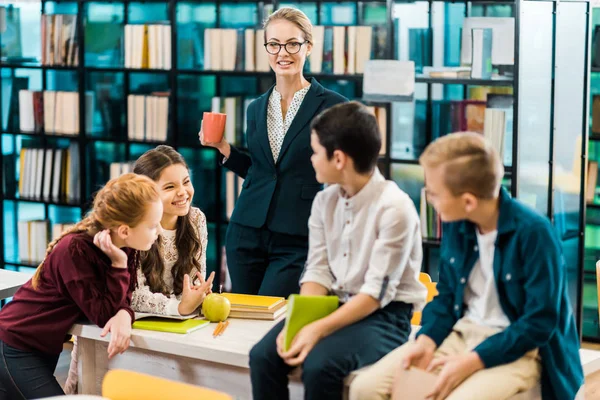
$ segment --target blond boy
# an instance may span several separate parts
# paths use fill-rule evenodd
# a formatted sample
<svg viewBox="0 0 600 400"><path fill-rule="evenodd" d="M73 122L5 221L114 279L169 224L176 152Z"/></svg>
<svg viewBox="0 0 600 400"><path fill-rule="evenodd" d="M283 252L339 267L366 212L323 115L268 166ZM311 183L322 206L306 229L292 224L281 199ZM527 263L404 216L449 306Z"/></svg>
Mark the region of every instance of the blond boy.
<svg viewBox="0 0 600 400"><path fill-rule="evenodd" d="M439 375L429 397L435 400L507 399L518 392L528 390L541 381L543 399L573 399L584 380L578 351L579 345L576 326L568 296L565 274L566 267L559 240L549 220L511 197L500 185L504 170L498 155L480 135L471 133L454 133L438 139L427 147L419 160L424 169L428 200L440 215L444 223L438 286L439 294L424 310L422 326L415 341L402 345L355 379L350 388L350 399L388 399L396 372L412 366L429 370Z"/></svg>

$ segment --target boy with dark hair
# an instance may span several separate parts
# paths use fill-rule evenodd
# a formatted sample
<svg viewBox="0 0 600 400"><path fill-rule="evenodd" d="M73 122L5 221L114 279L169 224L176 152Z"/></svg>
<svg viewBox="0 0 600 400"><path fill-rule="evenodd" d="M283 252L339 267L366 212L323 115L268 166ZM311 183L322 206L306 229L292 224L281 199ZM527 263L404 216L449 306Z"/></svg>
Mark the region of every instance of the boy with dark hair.
<svg viewBox="0 0 600 400"><path fill-rule="evenodd" d="M306 326L297 334L288 352L283 350L283 321L274 327L250 352L250 365L254 399L288 399L288 374L294 367L301 365L306 399L342 399L344 378L352 371L375 362L393 349L406 341L410 332L412 312L421 308L426 296L426 289L418 280L422 257L419 218L412 200L392 182L384 179L376 167L381 141L375 117L361 103L352 102L336 105L317 116L312 123L311 146L314 152L311 159L318 182L330 184L315 197L309 221L309 254L301 282L301 295L338 295L341 306L330 315Z"/></svg>
<svg viewBox="0 0 600 400"><path fill-rule="evenodd" d="M541 380L542 398L559 400L574 399L583 381L576 326L567 292L566 267L559 240L549 220L511 197L501 186L504 168L498 154L478 133L461 132L444 136L427 146L419 161L424 168L427 197L445 223L441 251L440 277L437 286L439 293L425 308L420 329L416 341L405 344L356 377L351 384L350 400L369 400L388 399L395 375L399 369L414 366L438 374L435 386L431 390L429 399L476 400L503 400L535 386Z"/></svg>

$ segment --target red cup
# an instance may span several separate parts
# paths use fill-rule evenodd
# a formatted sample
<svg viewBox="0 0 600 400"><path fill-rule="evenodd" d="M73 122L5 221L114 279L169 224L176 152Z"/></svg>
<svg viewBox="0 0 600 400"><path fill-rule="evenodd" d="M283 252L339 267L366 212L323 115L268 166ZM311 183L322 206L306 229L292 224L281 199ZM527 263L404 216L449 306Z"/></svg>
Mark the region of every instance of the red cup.
<svg viewBox="0 0 600 400"><path fill-rule="evenodd" d="M226 121L226 114L220 113L208 112L204 112L203 115L202 128L204 141L207 143L219 143L222 141L224 133Z"/></svg>

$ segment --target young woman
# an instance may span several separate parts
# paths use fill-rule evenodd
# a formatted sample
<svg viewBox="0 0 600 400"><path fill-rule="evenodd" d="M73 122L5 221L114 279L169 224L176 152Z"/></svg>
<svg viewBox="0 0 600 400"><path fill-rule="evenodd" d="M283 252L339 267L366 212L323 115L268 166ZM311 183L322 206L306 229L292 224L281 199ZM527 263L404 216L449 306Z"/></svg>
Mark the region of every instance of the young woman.
<svg viewBox="0 0 600 400"><path fill-rule="evenodd" d="M206 218L200 209L190 206L195 191L190 179L189 169L182 156L170 146L161 145L141 155L134 165L134 173L147 176L156 182L163 206L163 213L161 221L162 232L158 240L149 251L141 256L141 267L137 271L137 286L132 295L132 309L136 312L145 312L166 315L187 315L196 311L204 299L211 291L214 271L205 282L206 268L206 251L208 239ZM68 378L65 384L65 392L69 394L77 393L77 342L75 338ZM191 280L195 285L190 285Z"/></svg>
<svg viewBox="0 0 600 400"><path fill-rule="evenodd" d="M49 244L45 257L32 279L19 289L13 298L0 312L0 400L28 399L63 395L63 391L53 375L64 340L70 328L79 318L86 317L104 329L102 335L111 334L108 350L110 358L125 351L128 347L134 313L131 307L131 296L136 283L136 268L139 261L138 251L148 251L161 232L160 220L164 211L155 183L147 177L130 173L109 181L96 195L91 212L80 222Z"/></svg>
<svg viewBox="0 0 600 400"><path fill-rule="evenodd" d="M243 293L283 296L299 292L299 279L305 264L308 248L308 219L314 196L323 187L315 180L315 173L310 161L312 153L310 145L310 122L320 112L336 104L347 101L343 96L322 87L315 79L307 80L303 74L305 62L312 49L312 24L303 11L285 6L269 16L264 25L265 32L264 45L271 69L275 72L276 85L249 105L247 112L247 138L249 155L233 147L224 139L218 143L207 143L200 132L201 143L218 149L222 156L222 165L245 179L240 197L237 201L226 235L226 255L233 291Z"/></svg>

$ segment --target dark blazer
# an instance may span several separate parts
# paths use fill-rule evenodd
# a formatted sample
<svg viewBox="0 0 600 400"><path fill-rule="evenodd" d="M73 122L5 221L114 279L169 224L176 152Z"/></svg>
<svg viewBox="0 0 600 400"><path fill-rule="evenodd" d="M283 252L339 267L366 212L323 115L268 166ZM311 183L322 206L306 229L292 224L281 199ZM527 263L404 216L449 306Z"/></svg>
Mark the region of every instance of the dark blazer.
<svg viewBox="0 0 600 400"><path fill-rule="evenodd" d="M273 87L249 105L247 113L247 139L249 155L244 153L232 146L230 156L223 165L245 179L242 190L231 217L231 221L242 225L257 228L265 226L271 231L294 235L308 235L308 223L312 202L317 192L322 189L322 185L318 183L310 159L312 152L310 145L310 124L313 118L322 111L336 104L348 101L345 97L324 88L312 77L310 88L285 136L277 163L274 161L268 138L267 123L267 107Z"/></svg>
<svg viewBox="0 0 600 400"><path fill-rule="evenodd" d="M488 338L475 348L486 368L491 368L517 360L530 350L539 348L542 365L542 399L573 399L584 380L579 353L579 340L572 307L569 300L566 275L567 269L560 242L553 227L548 219L513 199L502 188L500 198L500 208L493 264L494 277L501 307L511 324L503 331ZM464 308L463 300L465 287L472 269L479 256L474 224L466 221L445 223L440 257L439 280L437 287L439 293L423 310L422 327L417 335L426 334L439 346L450 333L456 321L463 316Z"/></svg>

